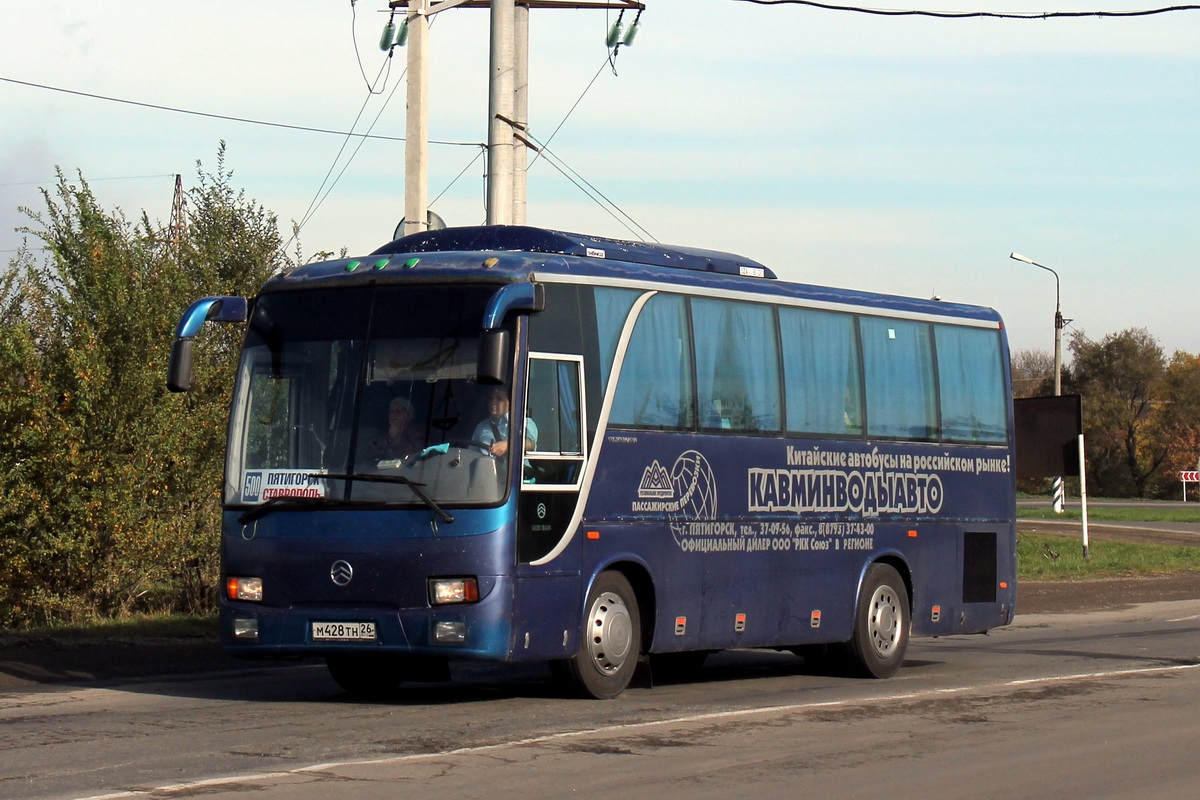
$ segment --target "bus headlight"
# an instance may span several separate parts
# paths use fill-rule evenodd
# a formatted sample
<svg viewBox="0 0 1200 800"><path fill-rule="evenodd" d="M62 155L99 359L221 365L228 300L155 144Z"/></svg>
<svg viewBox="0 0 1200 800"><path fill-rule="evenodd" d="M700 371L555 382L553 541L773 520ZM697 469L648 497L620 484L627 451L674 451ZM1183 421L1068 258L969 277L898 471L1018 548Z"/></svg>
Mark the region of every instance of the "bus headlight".
<svg viewBox="0 0 1200 800"><path fill-rule="evenodd" d="M227 577L226 582L226 595L229 600L256 602L263 602L263 583L261 578L253 577Z"/></svg>
<svg viewBox="0 0 1200 800"><path fill-rule="evenodd" d="M429 598L432 605L441 605L478 602L479 598L478 580L473 577L459 578L430 578L429 583Z"/></svg>

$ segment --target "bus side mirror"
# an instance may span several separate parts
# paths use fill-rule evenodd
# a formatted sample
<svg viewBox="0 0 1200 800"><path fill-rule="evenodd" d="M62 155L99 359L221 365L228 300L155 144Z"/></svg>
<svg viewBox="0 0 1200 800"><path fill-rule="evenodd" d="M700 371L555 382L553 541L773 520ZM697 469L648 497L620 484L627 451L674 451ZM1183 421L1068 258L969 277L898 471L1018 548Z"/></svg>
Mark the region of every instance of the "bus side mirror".
<svg viewBox="0 0 1200 800"><path fill-rule="evenodd" d="M170 392L185 392L189 390L192 378L192 348L193 340L189 338L181 338L173 340L168 368L167 387Z"/></svg>
<svg viewBox="0 0 1200 800"><path fill-rule="evenodd" d="M184 313L177 326L168 366L167 388L173 392L184 392L190 388L192 377L192 340L206 321L229 322L245 322L248 317L248 302L246 298L234 296L214 296L200 299L192 303Z"/></svg>
<svg viewBox="0 0 1200 800"><path fill-rule="evenodd" d="M477 379L479 383L495 385L506 383L508 378L508 365L510 361L509 350L509 332L504 329L484 330L480 339L477 366Z"/></svg>

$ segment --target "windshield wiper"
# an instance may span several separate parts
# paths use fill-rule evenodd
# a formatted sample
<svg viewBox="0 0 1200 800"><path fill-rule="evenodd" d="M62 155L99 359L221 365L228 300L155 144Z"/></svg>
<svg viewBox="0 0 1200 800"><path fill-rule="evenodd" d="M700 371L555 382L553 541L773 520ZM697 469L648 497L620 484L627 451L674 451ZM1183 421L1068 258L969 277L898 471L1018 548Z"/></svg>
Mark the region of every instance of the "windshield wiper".
<svg viewBox="0 0 1200 800"><path fill-rule="evenodd" d="M308 477L312 478L398 484L408 486L412 492L445 522L450 523L454 522L454 517L438 505L422 488L425 484L413 481L404 476L383 475L363 473L348 473L344 474L326 473L314 473Z"/></svg>
<svg viewBox="0 0 1200 800"><path fill-rule="evenodd" d="M321 497L287 496L275 496L238 516L238 522L243 525L260 518L282 505L292 505L303 506L324 504L327 498Z"/></svg>

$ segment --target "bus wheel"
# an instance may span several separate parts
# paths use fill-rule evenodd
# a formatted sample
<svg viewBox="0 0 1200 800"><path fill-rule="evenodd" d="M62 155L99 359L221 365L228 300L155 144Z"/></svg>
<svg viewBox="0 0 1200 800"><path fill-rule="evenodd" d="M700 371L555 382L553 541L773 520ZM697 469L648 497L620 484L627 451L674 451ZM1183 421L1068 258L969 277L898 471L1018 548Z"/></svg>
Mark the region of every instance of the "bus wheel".
<svg viewBox="0 0 1200 800"><path fill-rule="evenodd" d="M874 564L868 570L859 599L853 637L847 645L853 671L865 677L886 678L894 674L902 665L908 641L910 618L909 602L904 582L894 568L885 564Z"/></svg>
<svg viewBox="0 0 1200 800"><path fill-rule="evenodd" d="M575 655L564 666L576 689L584 696L599 699L608 699L618 696L630 683L637 665L641 642L640 621L636 597L626 578L617 572L604 572L598 577L589 594L586 605L587 612L581 632L579 647Z"/></svg>
<svg viewBox="0 0 1200 800"><path fill-rule="evenodd" d="M364 699L375 699L385 697L394 692L405 678L404 662L402 658L393 656L344 654L327 656L326 661L329 672L336 683L348 694L354 697Z"/></svg>

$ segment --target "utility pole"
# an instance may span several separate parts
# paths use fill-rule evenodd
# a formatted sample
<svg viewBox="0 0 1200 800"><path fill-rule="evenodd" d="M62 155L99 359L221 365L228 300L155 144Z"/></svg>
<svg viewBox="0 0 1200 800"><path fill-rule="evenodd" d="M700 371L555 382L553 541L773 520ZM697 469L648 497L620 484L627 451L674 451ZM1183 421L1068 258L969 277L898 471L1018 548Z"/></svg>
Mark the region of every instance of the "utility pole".
<svg viewBox="0 0 1200 800"><path fill-rule="evenodd" d="M390 9L406 8L409 33L405 176L405 235L428 229L428 17L454 7L491 9L489 82L487 196L487 224L524 224L526 220L527 154L528 148L524 134L528 127L529 53L529 10L534 8L631 10L640 13L646 5L638 0L440 0L389 0Z"/></svg>
<svg viewBox="0 0 1200 800"><path fill-rule="evenodd" d="M171 217L169 225L168 240L174 254L178 257L186 229L186 196L183 190L181 175L176 173Z"/></svg>
<svg viewBox="0 0 1200 800"><path fill-rule="evenodd" d="M406 113L404 235L422 232L428 229L428 134L429 130L428 83L428 53L427 49L429 0L411 0L408 4L407 22L408 30Z"/></svg>
<svg viewBox="0 0 1200 800"><path fill-rule="evenodd" d="M184 242L184 232L187 228L187 212L185 203L184 184L184 176L175 173L175 196L170 204L170 243L177 248Z"/></svg>
<svg viewBox="0 0 1200 800"><path fill-rule="evenodd" d="M515 0L491 0L491 44L488 118L489 118L486 225L509 225L513 222L514 181L513 124L515 101Z"/></svg>
<svg viewBox="0 0 1200 800"><path fill-rule="evenodd" d="M511 224L522 225L526 224L528 147L523 134L529 127L529 5L519 2L514 9L514 33L513 97L514 101L513 116L514 127L513 136L513 191Z"/></svg>

